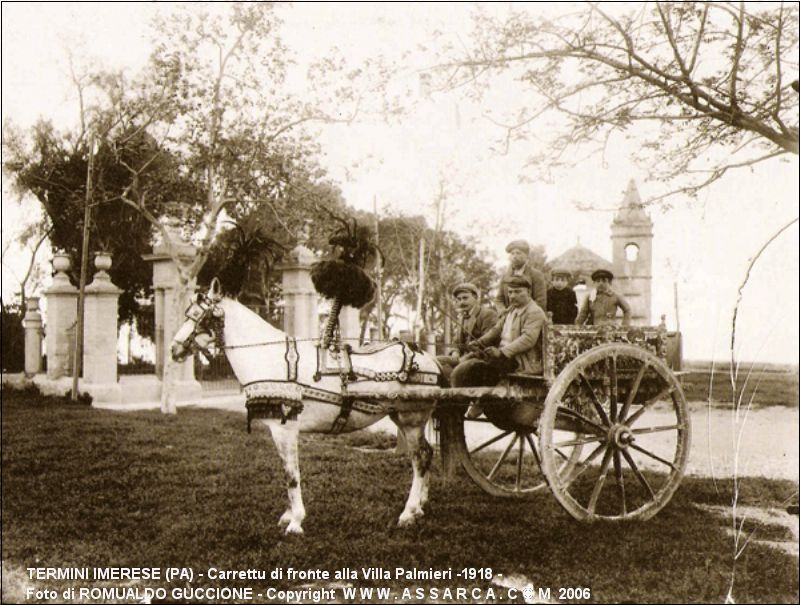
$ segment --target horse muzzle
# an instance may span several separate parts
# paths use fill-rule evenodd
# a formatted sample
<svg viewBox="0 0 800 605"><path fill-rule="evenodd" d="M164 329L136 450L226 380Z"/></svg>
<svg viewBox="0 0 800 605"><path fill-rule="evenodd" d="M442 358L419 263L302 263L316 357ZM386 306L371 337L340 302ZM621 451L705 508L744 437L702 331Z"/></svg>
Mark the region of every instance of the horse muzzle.
<svg viewBox="0 0 800 605"><path fill-rule="evenodd" d="M173 361L180 362L184 361L189 355L190 351L187 347L180 343L175 342L171 344L170 350L170 354Z"/></svg>

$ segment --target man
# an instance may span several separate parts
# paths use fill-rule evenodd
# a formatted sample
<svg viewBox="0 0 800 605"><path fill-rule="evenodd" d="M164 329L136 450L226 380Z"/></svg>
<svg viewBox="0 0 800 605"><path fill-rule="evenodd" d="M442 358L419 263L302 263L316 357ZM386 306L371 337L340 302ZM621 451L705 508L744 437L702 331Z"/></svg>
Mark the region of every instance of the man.
<svg viewBox="0 0 800 605"><path fill-rule="evenodd" d="M542 327L546 320L545 312L530 297L530 282L526 276L511 276L506 283L510 305L491 329L477 340L469 343L468 348L476 352L480 352L480 357L471 354L452 371L451 382L454 387L481 386L493 386L507 373L516 371L524 373L538 374L542 372L541 348L539 343ZM467 415L474 417L480 414L479 406L474 406Z"/></svg>
<svg viewBox="0 0 800 605"><path fill-rule="evenodd" d="M479 291L474 284L466 282L458 285L453 289L452 294L455 299L455 304L458 314L458 325L453 342L456 348L447 355L437 357L446 378L449 378L453 369L468 352L467 343L480 338L497 323L498 315L494 310L480 304Z"/></svg>
<svg viewBox="0 0 800 605"><path fill-rule="evenodd" d="M614 292L610 287L614 276L610 271L603 269L598 269L591 276L597 290L590 294L582 305L576 321L576 325L613 325L616 323L617 307L623 311L622 325L626 326L630 325L631 310L630 306L623 296Z"/></svg>
<svg viewBox="0 0 800 605"><path fill-rule="evenodd" d="M523 240L514 240L507 245L506 251L509 255L510 265L504 274L494 301L498 311L503 312L509 305L507 286L507 280L513 276L525 276L531 284L532 296L542 311L547 308L547 291L543 274L529 263L530 248L527 242Z"/></svg>
<svg viewBox="0 0 800 605"><path fill-rule="evenodd" d="M574 323L578 312L577 297L575 292L570 288L568 288L568 282L571 277L571 272L565 269L559 268L555 268L552 272L552 288L549 289L547 295L547 311L552 314L552 319L554 324L570 325Z"/></svg>

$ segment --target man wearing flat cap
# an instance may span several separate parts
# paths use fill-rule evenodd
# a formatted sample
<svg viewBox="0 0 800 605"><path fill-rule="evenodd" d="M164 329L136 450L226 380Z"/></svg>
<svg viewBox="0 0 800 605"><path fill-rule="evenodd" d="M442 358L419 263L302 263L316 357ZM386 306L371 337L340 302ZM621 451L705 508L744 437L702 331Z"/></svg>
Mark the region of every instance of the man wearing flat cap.
<svg viewBox="0 0 800 605"><path fill-rule="evenodd" d="M547 311L552 314L553 324L569 325L574 324L578 311L577 297L575 291L568 287L569 280L571 277L571 272L565 268L556 267L551 271L552 281L552 287L548 290L547 297Z"/></svg>
<svg viewBox="0 0 800 605"><path fill-rule="evenodd" d="M490 330L478 339L468 344L468 348L473 352L454 369L451 376L451 383L453 387L494 386L506 373L515 372L538 374L542 373L542 362L540 340L542 328L546 320L545 312L530 297L530 280L525 276L511 276L507 282L509 301L509 306ZM482 408L475 403L467 412L468 417L474 418L482 414Z"/></svg>
<svg viewBox="0 0 800 605"><path fill-rule="evenodd" d="M473 283L466 282L456 285L452 292L458 316L458 327L453 340L454 349L447 355L437 357L444 374L448 379L453 369L468 352L467 343L478 339L494 326L498 319L497 313L493 309L480 305L480 294L478 289Z"/></svg>
<svg viewBox="0 0 800 605"><path fill-rule="evenodd" d="M606 269L597 269L591 276L596 288L583 303L575 323L579 325L616 325L617 309L621 309L623 314L622 325L630 325L631 310L630 306L623 296L615 292L610 288L614 275Z"/></svg>
<svg viewBox="0 0 800 605"><path fill-rule="evenodd" d="M531 265L529 257L530 251L529 244L523 240L514 240L507 245L506 251L509 255L510 265L503 276L494 301L496 308L501 312L509 306L507 280L513 276L524 276L530 281L532 297L543 311L547 309L547 291L544 277L542 273Z"/></svg>

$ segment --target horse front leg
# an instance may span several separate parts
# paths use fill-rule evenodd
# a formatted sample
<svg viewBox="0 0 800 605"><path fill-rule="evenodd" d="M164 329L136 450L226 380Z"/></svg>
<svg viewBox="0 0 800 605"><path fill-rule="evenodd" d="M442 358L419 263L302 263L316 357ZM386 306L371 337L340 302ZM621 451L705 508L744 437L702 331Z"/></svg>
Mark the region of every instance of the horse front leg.
<svg viewBox="0 0 800 605"><path fill-rule="evenodd" d="M302 523L306 514L302 499L300 480L298 449L298 439L299 433L297 421L290 421L285 424L270 421L268 424L275 444L283 463L288 494L289 506L279 520L279 525L285 526L285 534L303 534Z"/></svg>
<svg viewBox="0 0 800 605"><path fill-rule="evenodd" d="M425 436L425 427L431 415L431 409L426 411L404 412L398 412L391 414L391 418L406 439L408 450L408 454L412 464L413 477L411 487L407 501L398 521L398 526L403 527L411 525L424 514L423 508L428 498L428 488L433 451Z"/></svg>

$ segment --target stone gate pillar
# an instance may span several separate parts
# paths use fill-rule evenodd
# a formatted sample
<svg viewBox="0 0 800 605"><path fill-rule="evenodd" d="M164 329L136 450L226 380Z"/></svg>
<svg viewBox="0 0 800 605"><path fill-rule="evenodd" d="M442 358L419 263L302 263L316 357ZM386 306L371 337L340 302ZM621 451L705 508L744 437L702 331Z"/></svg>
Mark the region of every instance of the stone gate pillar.
<svg viewBox="0 0 800 605"><path fill-rule="evenodd" d="M52 284L45 293L47 302L46 331L45 343L47 359L47 378L52 379L72 376L72 361L74 353L74 328L77 318L77 303L78 291L76 287L71 284L66 273L70 268L70 259L68 255L57 253L53 259L53 267L56 272Z"/></svg>
<svg viewBox="0 0 800 605"><path fill-rule="evenodd" d="M112 262L110 255L100 253L95 256L96 273L92 282L85 288L84 317L83 376L82 387L92 395L94 401L117 403L121 402L121 389L117 379L118 307L118 299L122 291L112 283L107 272Z"/></svg>
<svg viewBox="0 0 800 605"><path fill-rule="evenodd" d="M42 339L42 319L39 307L39 297L29 297L26 301L26 312L23 319L23 323L25 338L25 346L24 371L26 376L33 376L41 372L42 368L42 355L41 351Z"/></svg>
<svg viewBox="0 0 800 605"><path fill-rule="evenodd" d="M155 307L156 374L159 379L163 378L164 366L170 355L169 349L172 338L184 321L183 313L185 309L177 309L175 304L176 286L179 282L178 268L163 243L153 247L153 254L143 256L145 260L153 262L153 283ZM202 398L202 388L194 375L194 358L191 356L180 363L175 387L176 391L175 396L176 401L196 400ZM190 262L196 254L196 249L190 244L177 244L179 257L182 262Z"/></svg>
<svg viewBox="0 0 800 605"><path fill-rule="evenodd" d="M344 305L340 311L339 318L339 322L341 337L344 342L354 347L359 346L360 329L361 327L359 315L359 310L353 307Z"/></svg>
<svg viewBox="0 0 800 605"><path fill-rule="evenodd" d="M298 245L287 255L286 260L278 267L282 272L282 293L284 301L284 331L296 338L319 338L318 295L311 280L311 266L317 260L312 251L305 245L308 240L307 234L303 233L298 239Z"/></svg>

